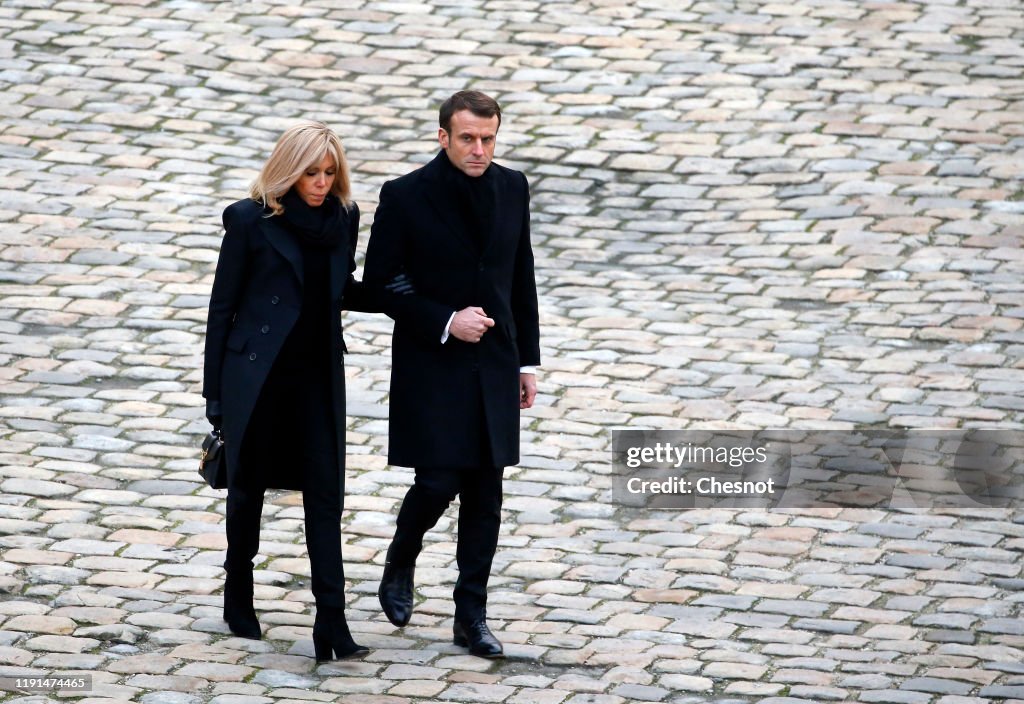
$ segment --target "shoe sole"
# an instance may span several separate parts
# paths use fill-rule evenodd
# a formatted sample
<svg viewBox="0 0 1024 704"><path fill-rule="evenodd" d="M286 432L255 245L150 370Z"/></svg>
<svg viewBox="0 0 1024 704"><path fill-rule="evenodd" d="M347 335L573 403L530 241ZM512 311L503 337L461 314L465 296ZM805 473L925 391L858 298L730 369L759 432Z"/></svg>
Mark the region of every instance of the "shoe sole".
<svg viewBox="0 0 1024 704"><path fill-rule="evenodd" d="M367 648L362 648L352 653L342 656L333 657L334 655L333 650L330 657L323 658L317 655L315 657L316 662L320 663L352 659L369 654L370 650Z"/></svg>
<svg viewBox="0 0 1024 704"><path fill-rule="evenodd" d="M240 638L259 641L262 640L262 634L258 635L239 633L231 631L232 635Z"/></svg>
<svg viewBox="0 0 1024 704"><path fill-rule="evenodd" d="M247 639L256 640L262 640L262 631L260 630L254 633L250 631L246 631L243 629L236 629L230 622L224 621L227 623L229 630L234 636Z"/></svg>

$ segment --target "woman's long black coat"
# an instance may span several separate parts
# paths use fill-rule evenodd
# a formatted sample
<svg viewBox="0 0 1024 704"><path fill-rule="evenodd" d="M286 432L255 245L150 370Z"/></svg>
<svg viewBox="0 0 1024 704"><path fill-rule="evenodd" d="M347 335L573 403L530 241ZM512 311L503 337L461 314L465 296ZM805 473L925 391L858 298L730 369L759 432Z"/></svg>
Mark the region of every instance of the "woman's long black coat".
<svg viewBox="0 0 1024 704"><path fill-rule="evenodd" d="M295 479L286 475L292 467L247 468L241 465L244 434L271 368L302 310L303 260L298 241L281 224L280 216L268 217L262 205L248 198L230 205L223 213L224 234L211 295L206 336L203 397L220 402L230 485L240 472L256 472L270 481L272 487L294 488ZM353 204L341 221L346 233L339 245L328 254L331 308L331 357L330 378L321 381L330 385L335 424L339 483L344 490L345 424L346 419L343 356L346 350L342 336L340 309L367 310L373 308L361 283L353 278L359 221L359 209ZM280 439L287 447L288 437Z"/></svg>

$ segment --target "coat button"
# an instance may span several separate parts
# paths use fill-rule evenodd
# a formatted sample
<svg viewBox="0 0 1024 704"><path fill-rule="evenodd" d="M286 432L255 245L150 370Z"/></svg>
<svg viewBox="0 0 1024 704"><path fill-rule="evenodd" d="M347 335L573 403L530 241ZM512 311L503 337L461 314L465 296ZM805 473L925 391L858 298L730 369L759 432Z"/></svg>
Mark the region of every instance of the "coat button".
<svg viewBox="0 0 1024 704"><path fill-rule="evenodd" d="M269 333L270 329L270 326L265 324L261 328L261 333L265 334Z"/></svg>
<svg viewBox="0 0 1024 704"><path fill-rule="evenodd" d="M249 356L249 360L251 361L255 361L257 356L256 353L251 353Z"/></svg>
<svg viewBox="0 0 1024 704"><path fill-rule="evenodd" d="M277 305L280 301L279 297L275 295L276 296L272 296L271 301L272 305Z"/></svg>
<svg viewBox="0 0 1024 704"><path fill-rule="evenodd" d="M485 267L483 263L481 261L478 266L478 271L483 272L485 269Z"/></svg>

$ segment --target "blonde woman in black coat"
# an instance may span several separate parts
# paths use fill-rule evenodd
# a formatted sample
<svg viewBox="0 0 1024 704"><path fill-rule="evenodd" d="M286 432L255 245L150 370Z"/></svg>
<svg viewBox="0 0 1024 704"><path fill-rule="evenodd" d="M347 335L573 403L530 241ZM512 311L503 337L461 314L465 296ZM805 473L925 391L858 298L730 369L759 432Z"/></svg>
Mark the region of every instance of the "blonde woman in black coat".
<svg viewBox="0 0 1024 704"><path fill-rule="evenodd" d="M313 639L317 661L368 652L353 640L346 622L340 524L344 493L345 403L341 310L379 311L379 296L371 301L360 283L353 278L360 210L350 199L349 173L339 137L322 122L301 122L283 133L246 199L231 204L223 213L224 234L211 296L207 329L203 396L207 399L207 418L224 433L228 470L226 580L223 617L235 635L259 640L261 632L253 604L253 559L258 553L261 511L266 488L302 490L306 537L316 609Z"/></svg>

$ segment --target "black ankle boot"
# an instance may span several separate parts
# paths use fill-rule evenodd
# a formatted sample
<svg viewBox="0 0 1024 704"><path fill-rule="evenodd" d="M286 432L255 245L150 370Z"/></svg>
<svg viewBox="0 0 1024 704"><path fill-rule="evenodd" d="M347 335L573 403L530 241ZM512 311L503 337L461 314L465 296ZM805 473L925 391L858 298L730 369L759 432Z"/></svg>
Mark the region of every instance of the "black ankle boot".
<svg viewBox="0 0 1024 704"><path fill-rule="evenodd" d="M240 637L259 640L262 636L260 626L253 605L253 583L252 568L247 569L228 569L226 577L224 591L223 617L232 633Z"/></svg>
<svg viewBox="0 0 1024 704"><path fill-rule="evenodd" d="M327 661L332 659L332 652L337 659L341 659L369 653L369 649L356 643L352 637L345 618L344 607L317 606L315 621L313 629L313 641L316 661Z"/></svg>

